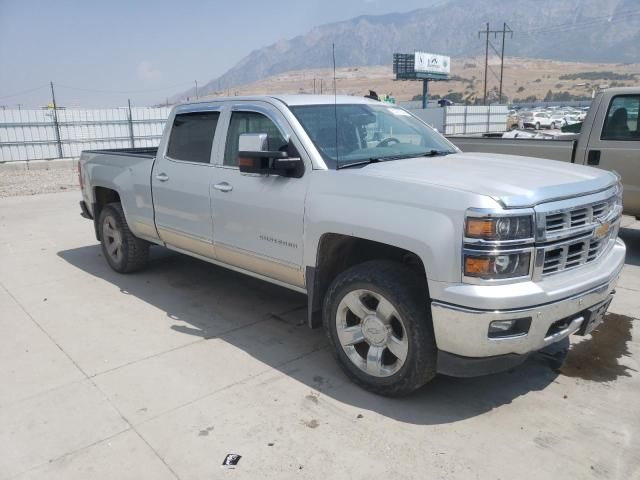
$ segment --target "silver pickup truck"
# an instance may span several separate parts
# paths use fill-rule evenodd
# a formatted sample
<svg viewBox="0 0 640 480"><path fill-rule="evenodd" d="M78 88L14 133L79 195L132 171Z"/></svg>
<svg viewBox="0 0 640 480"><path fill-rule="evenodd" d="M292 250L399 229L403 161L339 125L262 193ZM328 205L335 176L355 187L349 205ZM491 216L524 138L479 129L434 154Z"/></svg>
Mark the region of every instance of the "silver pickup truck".
<svg viewBox="0 0 640 480"><path fill-rule="evenodd" d="M465 152L498 153L543 158L588 165L598 168L617 172L621 176L624 189L624 212L640 218L640 87L621 87L608 89L598 93L594 99L579 134L559 136L553 139L493 138L453 136L447 138Z"/></svg>
<svg viewBox="0 0 640 480"><path fill-rule="evenodd" d="M423 122L401 108L357 97L284 96L233 98L175 106L157 149L83 151L79 164L83 216L92 220L108 264L119 273L133 272L146 264L150 244L158 245L307 294L309 327L325 327L337 359L349 377L363 387L383 395L403 395L428 382L437 372L460 376L474 376L508 369L524 361L532 352L543 351L556 366L566 357L569 334L588 334L602 321L624 261L626 247L618 238L623 187L614 173L579 165L502 155L463 153Z"/></svg>

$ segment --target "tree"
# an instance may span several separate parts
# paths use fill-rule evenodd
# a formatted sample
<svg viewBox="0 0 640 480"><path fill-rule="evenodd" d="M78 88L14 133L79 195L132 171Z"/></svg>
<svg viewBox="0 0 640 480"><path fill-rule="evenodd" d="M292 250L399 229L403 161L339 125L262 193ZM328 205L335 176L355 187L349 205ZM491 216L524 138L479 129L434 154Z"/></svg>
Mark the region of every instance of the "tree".
<svg viewBox="0 0 640 480"><path fill-rule="evenodd" d="M546 95L545 94L544 101L547 102L552 101L553 97L553 92L550 90L549 89Z"/></svg>

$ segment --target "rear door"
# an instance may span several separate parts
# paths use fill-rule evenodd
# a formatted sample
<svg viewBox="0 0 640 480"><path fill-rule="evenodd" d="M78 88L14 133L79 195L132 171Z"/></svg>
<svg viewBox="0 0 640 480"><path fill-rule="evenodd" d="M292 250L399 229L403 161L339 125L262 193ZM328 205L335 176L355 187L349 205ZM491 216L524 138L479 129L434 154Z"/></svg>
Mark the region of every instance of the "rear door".
<svg viewBox="0 0 640 480"><path fill-rule="evenodd" d="M627 212L636 215L640 215L640 93L615 95L607 103L603 101L600 105L589 139L588 146L585 153L584 163L595 167L618 172L622 177L624 188L624 207Z"/></svg>
<svg viewBox="0 0 640 480"><path fill-rule="evenodd" d="M214 170L212 197L212 211L215 225L214 238L217 258L226 263L292 285L304 287L303 254L303 223L305 199L311 165L287 121L277 108L266 102L253 102L239 101L230 103L225 122L225 134L226 142ZM288 178L283 176L240 173L238 166L238 147L239 135L244 133L266 133L270 150L280 150L291 139L305 161L305 174L300 178Z"/></svg>
<svg viewBox="0 0 640 480"><path fill-rule="evenodd" d="M168 138L160 146L151 179L154 204L156 228L161 239L169 246L212 258L214 257L213 240L213 223L211 215L210 189L213 167L212 159L218 130L217 126L221 113L221 103L211 105L187 105L177 108L173 118L169 119L171 127Z"/></svg>

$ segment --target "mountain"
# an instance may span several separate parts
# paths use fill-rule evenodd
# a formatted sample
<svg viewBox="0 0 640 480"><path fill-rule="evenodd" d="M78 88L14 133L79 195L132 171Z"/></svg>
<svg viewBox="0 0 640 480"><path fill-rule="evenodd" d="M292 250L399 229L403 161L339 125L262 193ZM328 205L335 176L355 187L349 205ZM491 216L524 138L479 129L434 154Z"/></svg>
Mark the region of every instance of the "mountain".
<svg viewBox="0 0 640 480"><path fill-rule="evenodd" d="M393 52L410 52L421 50L445 54L455 57L483 54L485 45L478 33L489 21L492 30L501 30L504 21L513 31L513 38L506 38L506 55L514 56L585 62L618 63L638 63L640 59L640 5L637 0L508 0L449 0L430 7L405 13L360 16L349 20L319 26L305 34L253 51L220 77L212 80L199 90L203 96L287 71L326 67L331 66L331 44L335 43L336 65L340 67L391 64ZM194 94L192 89L173 98L179 100ZM489 38L499 49L501 36Z"/></svg>

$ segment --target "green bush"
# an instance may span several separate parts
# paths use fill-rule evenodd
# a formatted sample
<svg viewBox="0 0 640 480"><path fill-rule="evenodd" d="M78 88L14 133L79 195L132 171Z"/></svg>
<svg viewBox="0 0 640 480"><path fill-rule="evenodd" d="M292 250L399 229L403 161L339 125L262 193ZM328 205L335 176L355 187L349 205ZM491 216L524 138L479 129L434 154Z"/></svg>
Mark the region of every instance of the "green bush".
<svg viewBox="0 0 640 480"><path fill-rule="evenodd" d="M559 78L561 80L575 80L579 79L590 80L635 80L636 74L627 74L625 73L621 74L609 71L591 71L589 72L580 72L578 73L561 75Z"/></svg>

